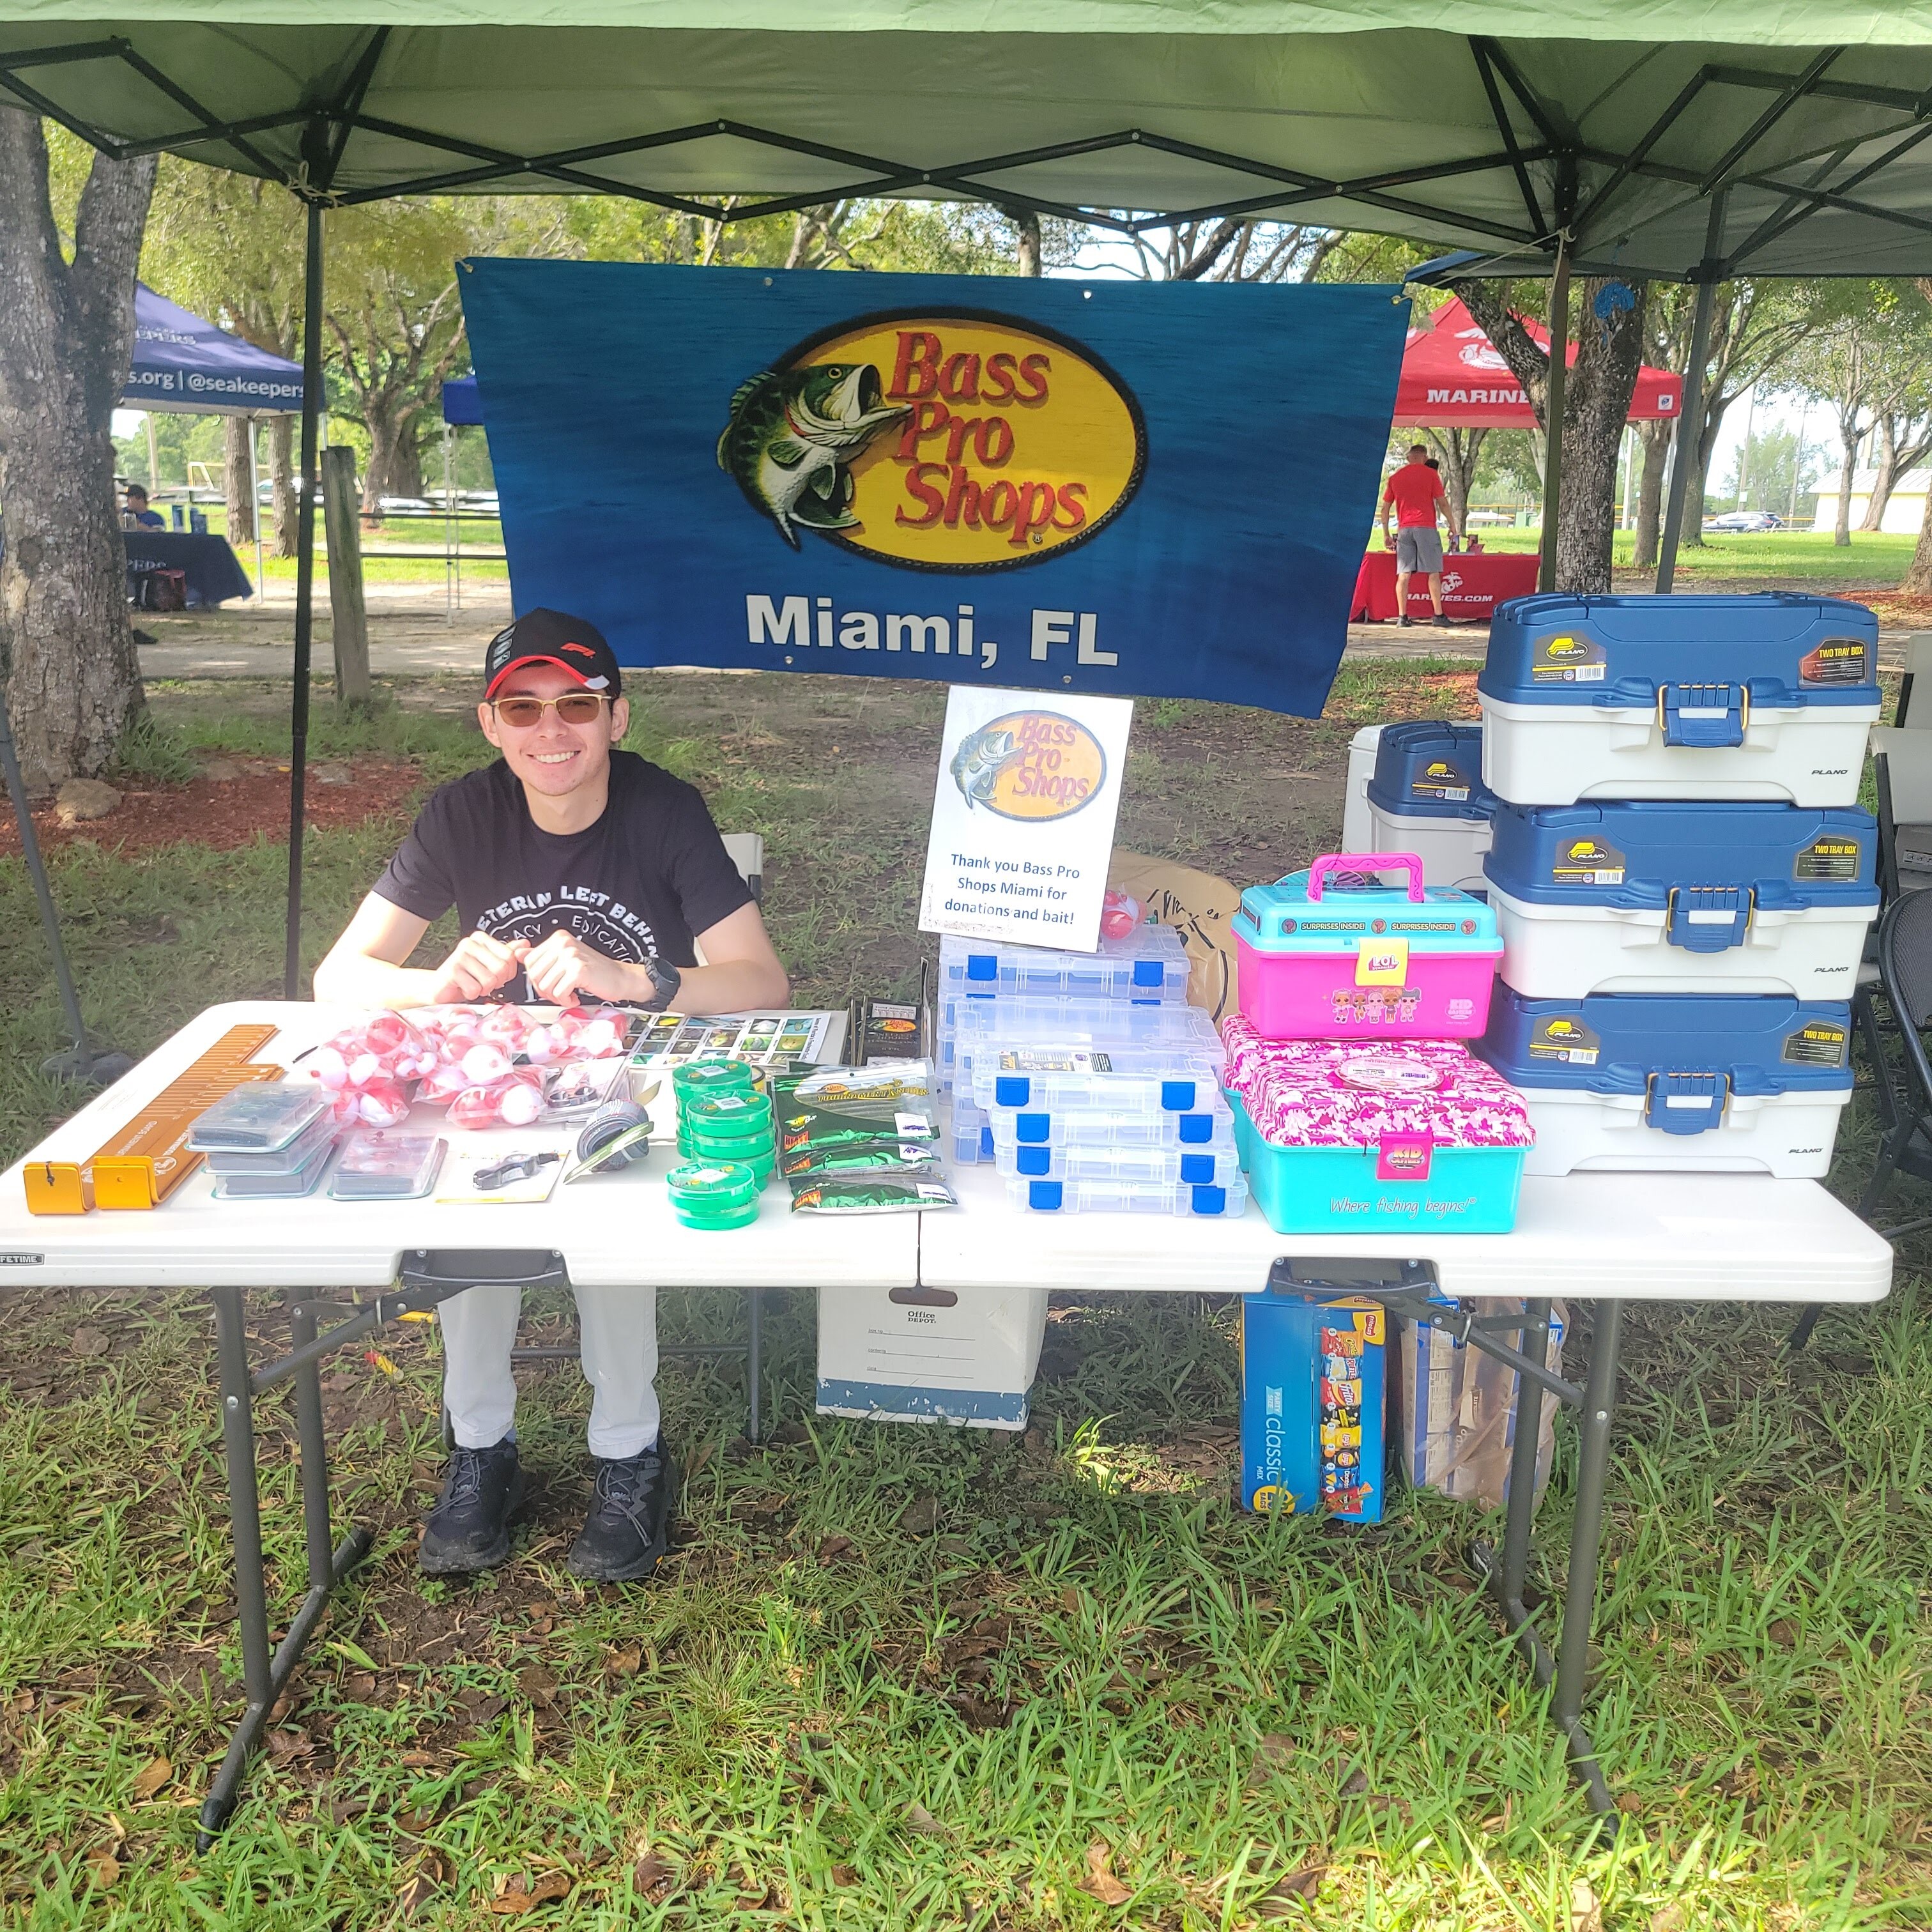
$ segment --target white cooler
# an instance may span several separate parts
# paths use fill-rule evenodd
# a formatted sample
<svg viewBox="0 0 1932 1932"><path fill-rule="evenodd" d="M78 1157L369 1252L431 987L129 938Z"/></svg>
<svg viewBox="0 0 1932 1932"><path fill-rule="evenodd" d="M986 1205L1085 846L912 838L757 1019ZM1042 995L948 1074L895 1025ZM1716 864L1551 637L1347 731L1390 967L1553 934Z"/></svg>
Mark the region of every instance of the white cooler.
<svg viewBox="0 0 1932 1932"><path fill-rule="evenodd" d="M1858 796L1868 728L1880 718L1876 620L1864 607L1832 599L1763 593L1753 596L1582 598L1547 596L1514 601L1498 609L1478 691L1484 722L1482 780L1500 796L1520 803L1562 805L1586 800L1778 800L1810 807L1852 806Z"/></svg>
<svg viewBox="0 0 1932 1932"><path fill-rule="evenodd" d="M1527 1174L1556 1177L1587 1171L1754 1172L1782 1178L1822 1178L1828 1172L1840 1120L1853 1091L1849 1005L1778 997L1595 995L1578 1000L1529 998L1505 986L1492 1003L1488 1030L1474 1050L1508 1078L1526 1104L1537 1138L1526 1160Z"/></svg>
<svg viewBox="0 0 1932 1932"><path fill-rule="evenodd" d="M1874 878L1876 822L1858 809L1812 810L1773 803L1727 804L1639 801L1554 807L1498 805L1484 872L1504 949L1501 976L1516 992L1536 998L1578 999L1594 992L1788 994L1802 1000L1849 1000L1879 896Z"/></svg>

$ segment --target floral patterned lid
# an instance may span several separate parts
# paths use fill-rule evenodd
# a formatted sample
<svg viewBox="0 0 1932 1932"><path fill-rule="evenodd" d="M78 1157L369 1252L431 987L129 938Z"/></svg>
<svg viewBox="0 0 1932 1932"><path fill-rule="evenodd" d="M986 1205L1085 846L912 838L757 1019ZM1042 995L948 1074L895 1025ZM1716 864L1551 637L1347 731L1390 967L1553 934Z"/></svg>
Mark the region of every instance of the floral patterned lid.
<svg viewBox="0 0 1932 1932"><path fill-rule="evenodd" d="M1235 1012L1222 1023L1229 1058L1226 1084L1241 1099L1257 1130L1272 1144L1288 1148L1376 1146L1391 1136L1424 1137L1438 1147L1522 1148L1534 1138L1522 1098L1501 1074L1472 1055L1460 1042L1434 1040L1270 1041L1262 1039L1245 1016Z"/></svg>

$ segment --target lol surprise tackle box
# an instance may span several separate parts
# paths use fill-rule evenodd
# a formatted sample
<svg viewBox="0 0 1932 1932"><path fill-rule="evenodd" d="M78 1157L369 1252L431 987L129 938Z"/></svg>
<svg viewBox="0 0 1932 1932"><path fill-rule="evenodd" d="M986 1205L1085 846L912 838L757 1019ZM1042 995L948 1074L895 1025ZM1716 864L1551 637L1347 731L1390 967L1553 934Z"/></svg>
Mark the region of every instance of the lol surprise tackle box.
<svg viewBox="0 0 1932 1932"><path fill-rule="evenodd" d="M1377 1303L1358 1298L1331 1302L1266 1292L1241 1298L1243 1506L1258 1513L1327 1514L1348 1522L1372 1524L1383 1517L1386 1313Z"/></svg>
<svg viewBox="0 0 1932 1932"><path fill-rule="evenodd" d="M1238 1014L1223 1023L1229 1052L1226 1076L1234 1117L1234 1138L1254 1196L1272 1228L1285 1233L1441 1229L1465 1233L1508 1233L1514 1227L1526 1151L1534 1139L1525 1102L1502 1076L1456 1041L1266 1042Z"/></svg>
<svg viewBox="0 0 1932 1932"><path fill-rule="evenodd" d="M1478 1036L1486 1026L1492 980L1502 950L1495 916L1484 902L1457 890L1424 886L1423 861L1414 854L1329 854L1272 885L1248 888L1232 924L1238 945L1238 1008L1264 1039L1455 1039ZM1376 875L1396 869L1408 874L1406 887L1385 886Z"/></svg>

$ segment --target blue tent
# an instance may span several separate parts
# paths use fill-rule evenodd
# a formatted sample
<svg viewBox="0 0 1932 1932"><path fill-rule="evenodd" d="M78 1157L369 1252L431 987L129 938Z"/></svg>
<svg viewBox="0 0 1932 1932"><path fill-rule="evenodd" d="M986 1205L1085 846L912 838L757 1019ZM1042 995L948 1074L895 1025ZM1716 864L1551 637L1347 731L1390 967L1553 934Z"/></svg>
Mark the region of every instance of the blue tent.
<svg viewBox="0 0 1932 1932"><path fill-rule="evenodd" d="M259 349L136 283L132 370L120 400L123 407L172 412L245 416L300 412L302 404L302 370L299 364Z"/></svg>
<svg viewBox="0 0 1932 1932"><path fill-rule="evenodd" d="M445 424L454 426L480 425L484 422L477 377L473 375L446 380L441 390L441 410Z"/></svg>

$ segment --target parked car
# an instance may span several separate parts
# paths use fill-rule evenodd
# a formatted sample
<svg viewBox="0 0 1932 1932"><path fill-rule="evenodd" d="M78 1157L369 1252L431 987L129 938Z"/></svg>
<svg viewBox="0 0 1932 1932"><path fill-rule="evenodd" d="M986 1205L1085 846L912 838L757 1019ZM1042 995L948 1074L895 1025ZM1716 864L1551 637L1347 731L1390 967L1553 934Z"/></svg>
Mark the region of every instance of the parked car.
<svg viewBox="0 0 1932 1932"><path fill-rule="evenodd" d="M1784 526L1784 519L1774 512L1760 511L1736 511L1706 519L1702 527L1708 532L1738 533L1762 532L1778 530Z"/></svg>

